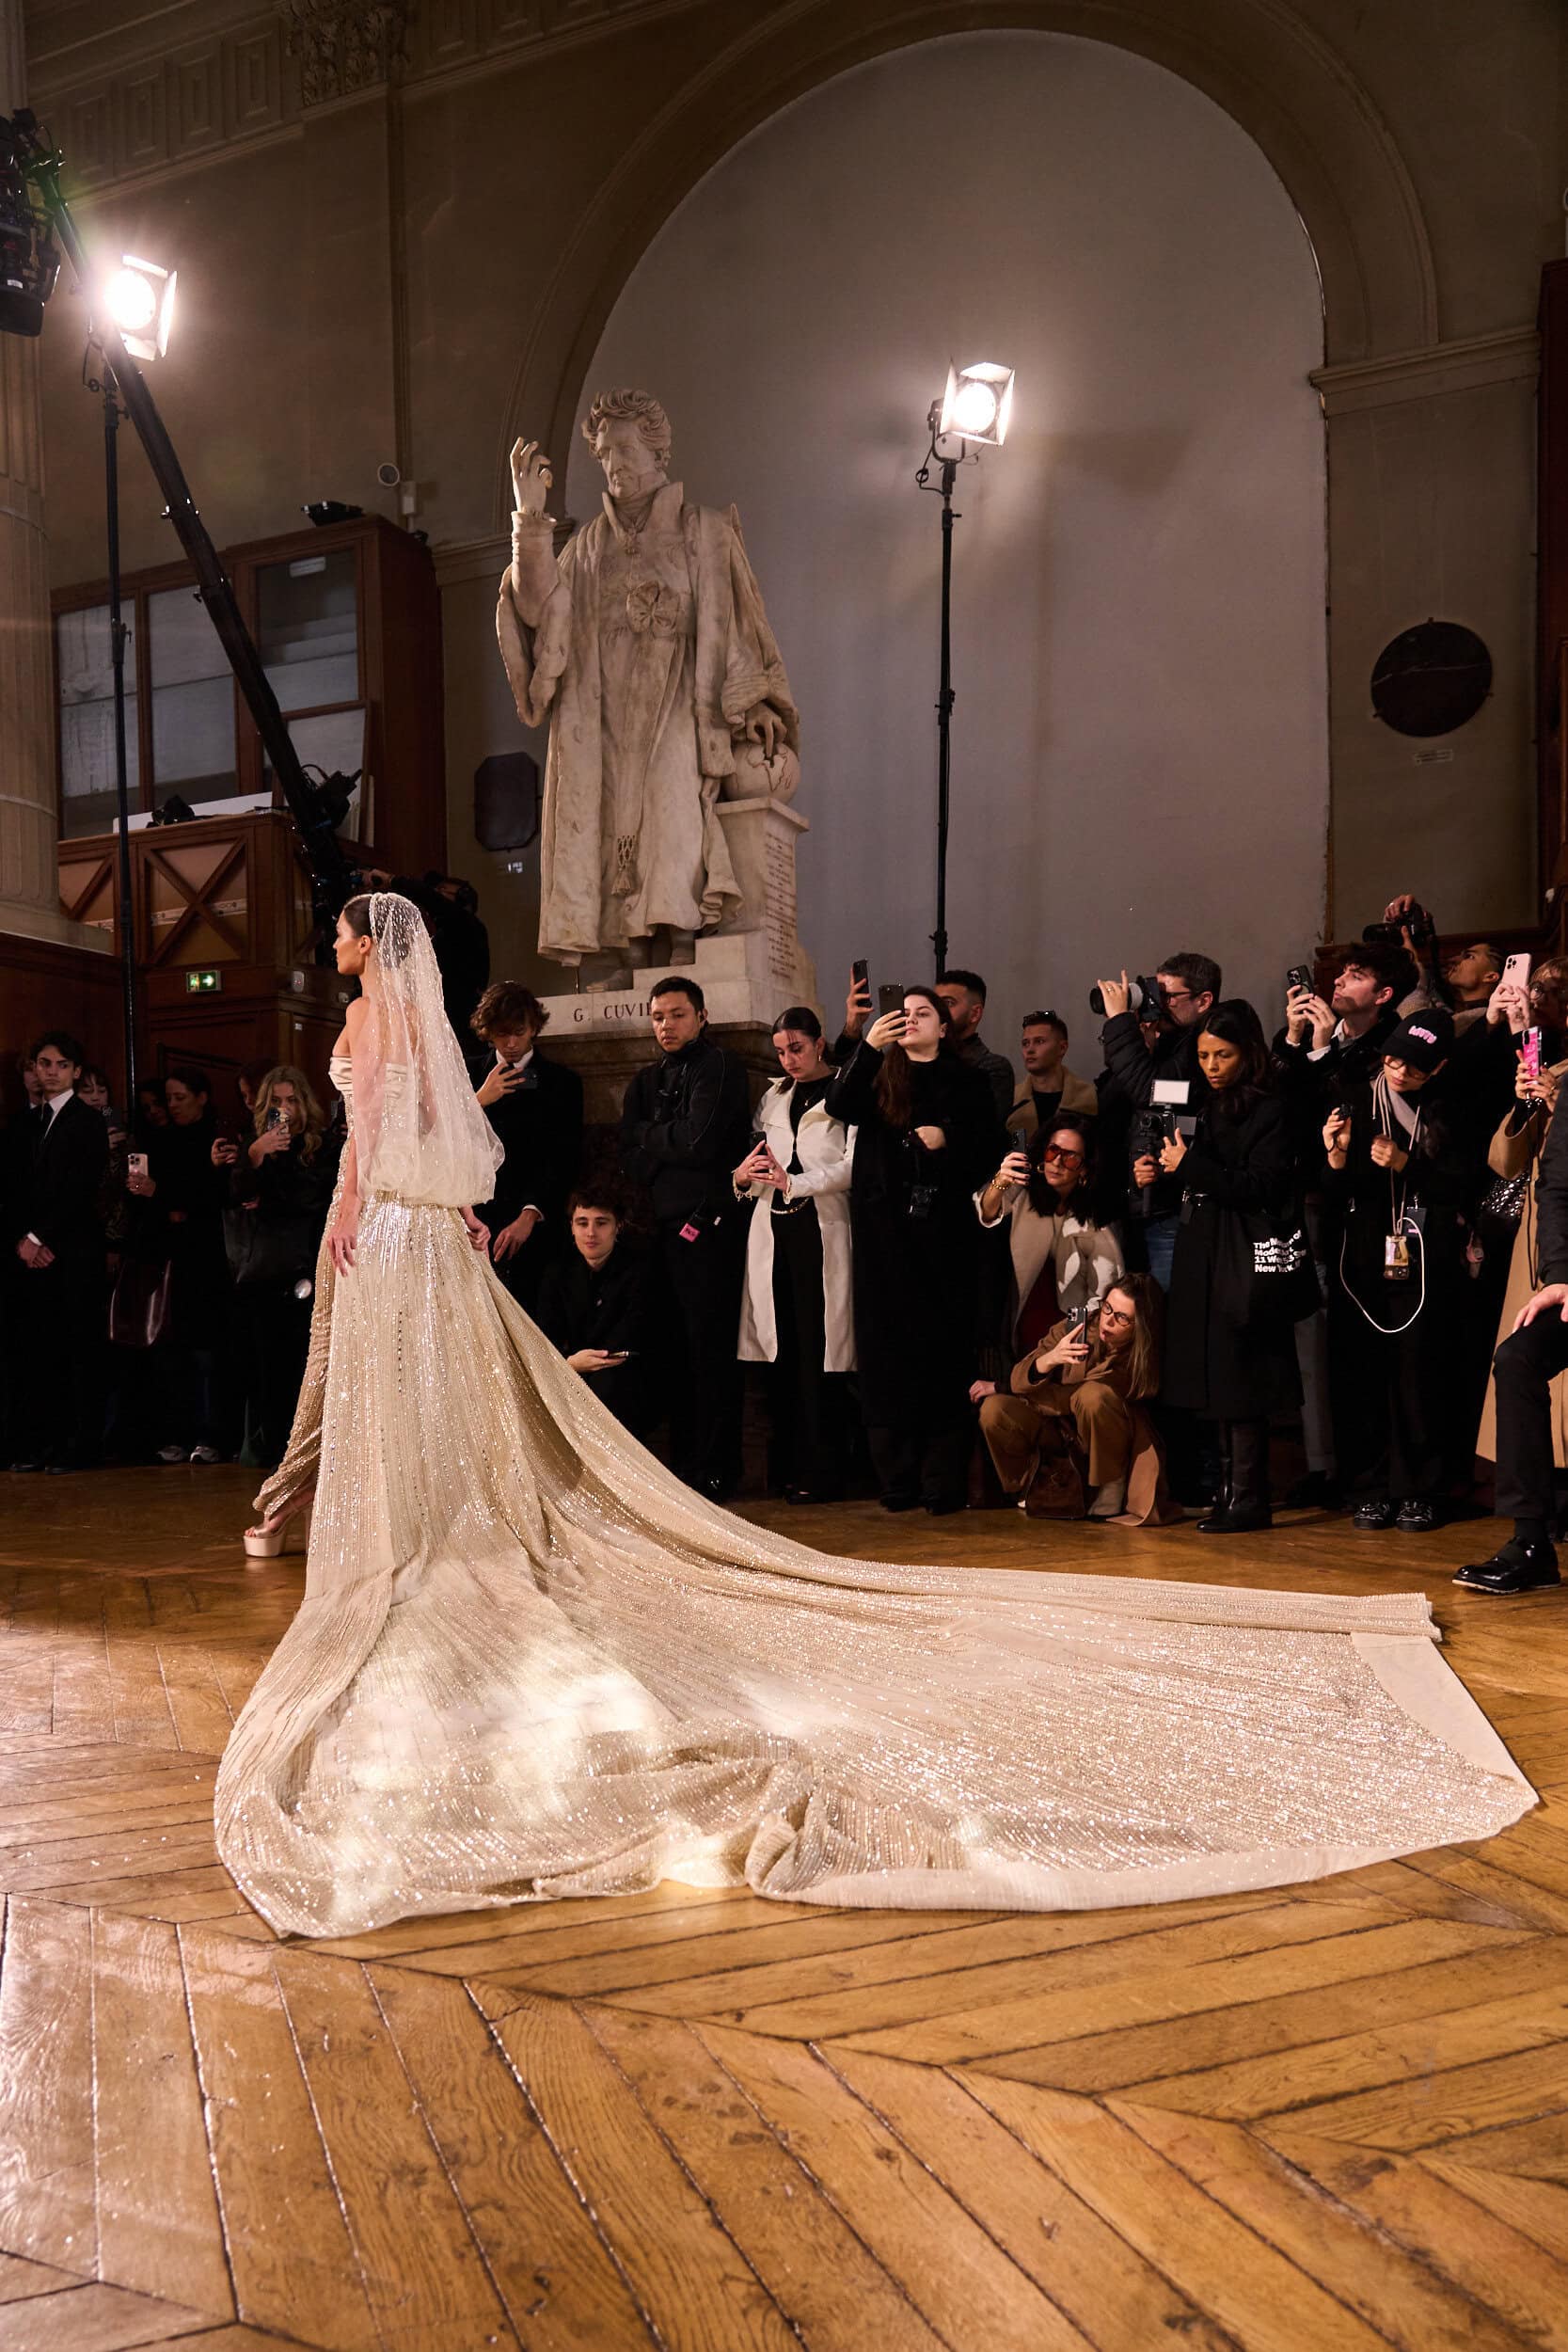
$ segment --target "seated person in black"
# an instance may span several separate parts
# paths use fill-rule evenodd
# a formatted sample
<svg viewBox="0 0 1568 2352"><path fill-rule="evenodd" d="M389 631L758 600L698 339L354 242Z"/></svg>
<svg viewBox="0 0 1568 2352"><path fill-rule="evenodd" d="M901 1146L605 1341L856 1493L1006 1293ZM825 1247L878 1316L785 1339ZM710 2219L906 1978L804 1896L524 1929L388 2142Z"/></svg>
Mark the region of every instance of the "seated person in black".
<svg viewBox="0 0 1568 2352"><path fill-rule="evenodd" d="M650 1334L651 1267L647 1255L624 1236L624 1210L617 1194L601 1185L575 1191L569 1202L570 1248L545 1267L536 1316L541 1328L603 1403L635 1435L641 1436L649 1424L650 1368L646 1352Z"/></svg>

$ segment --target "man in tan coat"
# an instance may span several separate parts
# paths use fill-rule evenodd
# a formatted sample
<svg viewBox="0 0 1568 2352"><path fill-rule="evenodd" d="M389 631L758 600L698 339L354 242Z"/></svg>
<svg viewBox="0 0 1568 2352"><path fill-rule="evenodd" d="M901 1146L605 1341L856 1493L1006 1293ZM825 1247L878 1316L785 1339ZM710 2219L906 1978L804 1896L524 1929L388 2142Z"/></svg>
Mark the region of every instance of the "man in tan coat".
<svg viewBox="0 0 1568 2352"><path fill-rule="evenodd" d="M1069 1035L1067 1025L1054 1011L1043 1010L1026 1014L1022 1026L1021 1049L1025 1073L1017 1086L1006 1125L1024 1145L1044 1125L1064 1118L1094 1120L1100 1109L1097 1089L1066 1068Z"/></svg>

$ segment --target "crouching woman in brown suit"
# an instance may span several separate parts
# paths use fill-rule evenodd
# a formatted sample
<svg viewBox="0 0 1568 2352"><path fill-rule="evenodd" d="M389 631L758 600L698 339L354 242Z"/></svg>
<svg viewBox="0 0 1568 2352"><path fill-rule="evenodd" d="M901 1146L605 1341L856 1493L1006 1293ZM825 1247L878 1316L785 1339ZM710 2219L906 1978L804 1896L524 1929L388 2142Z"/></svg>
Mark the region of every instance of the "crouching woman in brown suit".
<svg viewBox="0 0 1568 2352"><path fill-rule="evenodd" d="M1162 1294L1150 1276L1137 1273L1121 1276L1109 1289L1085 1331L1077 1331L1074 1317L1057 1323L1039 1348L1022 1358L1011 1374L1010 1391L982 1400L980 1425L1002 1485L1032 1517L1084 1518L1120 1519L1129 1524L1164 1524L1182 1517L1167 1496L1163 1457L1146 1404L1160 1389Z"/></svg>

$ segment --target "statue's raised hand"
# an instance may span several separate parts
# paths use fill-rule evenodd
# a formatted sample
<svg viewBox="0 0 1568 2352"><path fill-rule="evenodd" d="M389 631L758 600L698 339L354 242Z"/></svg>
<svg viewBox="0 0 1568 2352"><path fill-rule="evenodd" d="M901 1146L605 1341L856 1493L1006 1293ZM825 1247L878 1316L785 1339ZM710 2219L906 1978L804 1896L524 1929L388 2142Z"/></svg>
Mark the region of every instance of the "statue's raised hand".
<svg viewBox="0 0 1568 2352"><path fill-rule="evenodd" d="M518 440L514 444L510 459L515 511L527 516L542 516L546 510L546 500L553 483L553 469L538 442Z"/></svg>

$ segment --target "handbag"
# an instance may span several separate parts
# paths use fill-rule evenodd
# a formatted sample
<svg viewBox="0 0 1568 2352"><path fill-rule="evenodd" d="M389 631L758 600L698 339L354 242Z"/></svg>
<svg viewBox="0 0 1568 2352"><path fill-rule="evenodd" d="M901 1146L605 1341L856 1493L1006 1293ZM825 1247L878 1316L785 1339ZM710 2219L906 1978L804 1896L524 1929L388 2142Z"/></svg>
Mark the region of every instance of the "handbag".
<svg viewBox="0 0 1568 2352"><path fill-rule="evenodd" d="M129 1257L122 1263L114 1285L109 1307L109 1339L114 1345L147 1350L156 1346L164 1337L169 1319L173 1269L171 1261Z"/></svg>
<svg viewBox="0 0 1568 2352"><path fill-rule="evenodd" d="M316 1231L308 1216L272 1215L264 1217L257 1208L237 1204L223 1211L224 1246L231 1278L237 1289L265 1284L287 1285L309 1270L314 1261Z"/></svg>

